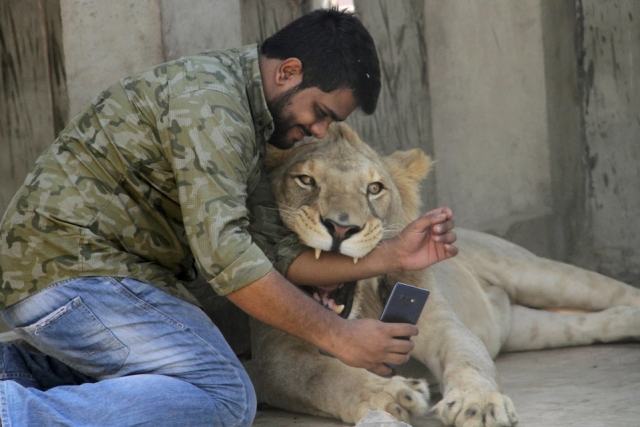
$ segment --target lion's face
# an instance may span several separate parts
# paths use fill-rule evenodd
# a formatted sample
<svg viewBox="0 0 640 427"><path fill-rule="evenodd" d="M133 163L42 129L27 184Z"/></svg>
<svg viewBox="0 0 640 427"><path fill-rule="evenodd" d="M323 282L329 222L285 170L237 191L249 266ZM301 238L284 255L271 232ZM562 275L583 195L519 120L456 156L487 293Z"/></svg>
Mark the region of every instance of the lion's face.
<svg viewBox="0 0 640 427"><path fill-rule="evenodd" d="M399 151L387 157L381 157L359 139L355 133L345 124L335 123L330 128L328 134L323 140L309 139L290 150L282 151L270 148L267 160L273 190L285 225L297 233L303 243L319 251L335 251L357 259L365 256L384 238L396 235L411 220L418 215L418 182L429 172L430 159L421 150Z"/></svg>

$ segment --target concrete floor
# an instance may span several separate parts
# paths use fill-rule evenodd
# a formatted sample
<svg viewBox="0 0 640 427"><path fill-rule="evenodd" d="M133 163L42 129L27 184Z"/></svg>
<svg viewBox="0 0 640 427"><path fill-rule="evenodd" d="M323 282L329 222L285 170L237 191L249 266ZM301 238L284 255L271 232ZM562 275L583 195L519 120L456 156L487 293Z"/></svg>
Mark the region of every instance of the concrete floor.
<svg viewBox="0 0 640 427"><path fill-rule="evenodd" d="M640 427L640 344L615 344L501 355L496 361L502 380L505 393L509 395L516 406L522 427ZM283 411L269 409L259 411L253 427L348 427L345 423L329 419L289 413ZM442 425L431 417L413 422L413 427L434 427Z"/></svg>

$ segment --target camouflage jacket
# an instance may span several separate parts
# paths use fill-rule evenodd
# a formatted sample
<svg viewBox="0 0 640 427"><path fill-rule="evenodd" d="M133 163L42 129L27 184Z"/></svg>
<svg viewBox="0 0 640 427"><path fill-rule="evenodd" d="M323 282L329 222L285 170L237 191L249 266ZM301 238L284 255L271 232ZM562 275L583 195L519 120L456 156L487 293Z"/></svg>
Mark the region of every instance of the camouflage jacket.
<svg viewBox="0 0 640 427"><path fill-rule="evenodd" d="M257 47L252 45L221 52L209 52L160 65L149 71L125 78L102 93L63 130L52 146L39 158L5 213L0 230L0 308L4 308L54 283L75 277L96 276L130 277L149 283L190 302L195 302L182 283L195 277L195 266L218 294L225 295L253 282L266 274L273 265L282 272L303 249L294 236L281 225L263 167L266 141L273 131L273 120L267 108L259 69Z"/></svg>

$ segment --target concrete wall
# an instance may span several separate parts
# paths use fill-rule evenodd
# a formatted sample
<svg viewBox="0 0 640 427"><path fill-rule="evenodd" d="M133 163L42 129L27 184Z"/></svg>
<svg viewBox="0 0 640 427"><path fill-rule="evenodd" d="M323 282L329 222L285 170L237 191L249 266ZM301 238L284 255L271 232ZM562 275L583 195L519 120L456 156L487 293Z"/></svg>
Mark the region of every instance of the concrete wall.
<svg viewBox="0 0 640 427"><path fill-rule="evenodd" d="M220 50L242 45L242 35L240 5L240 1L218 0L192 0L188 2L172 0L160 0L160 6L162 18L162 41L165 60L171 60L183 56L194 54L208 50Z"/></svg>
<svg viewBox="0 0 640 427"><path fill-rule="evenodd" d="M70 104L70 115L74 115L100 92L121 77L163 61L163 57L159 6L157 0L121 1L83 0L61 0L61 16L63 24L63 46Z"/></svg>
<svg viewBox="0 0 640 427"><path fill-rule="evenodd" d="M631 280L640 279L640 2L632 0L611 0L604 2L596 0L582 0L580 13L583 27L581 69L584 77L583 96L584 123L587 163L587 216L589 233L581 254L592 266L606 273Z"/></svg>
<svg viewBox="0 0 640 427"><path fill-rule="evenodd" d="M241 45L240 1L216 0L142 0L134 1L112 0L60 0L63 26L63 39L71 115L75 114L98 93L121 77L143 70L165 61L211 49L223 49Z"/></svg>
<svg viewBox="0 0 640 427"><path fill-rule="evenodd" d="M540 3L531 1L517 2L492 1L472 2L426 2L425 9L431 103L438 203L452 206L459 225L505 236L517 224L547 217L553 212L551 189L543 47ZM535 248L550 256L547 247ZM534 248L531 240L526 246Z"/></svg>

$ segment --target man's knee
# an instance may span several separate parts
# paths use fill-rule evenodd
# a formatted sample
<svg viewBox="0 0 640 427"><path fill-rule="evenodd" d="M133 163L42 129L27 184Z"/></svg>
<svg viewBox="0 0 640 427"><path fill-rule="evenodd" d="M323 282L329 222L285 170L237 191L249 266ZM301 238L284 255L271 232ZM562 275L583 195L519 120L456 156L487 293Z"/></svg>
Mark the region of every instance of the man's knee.
<svg viewBox="0 0 640 427"><path fill-rule="evenodd" d="M255 390L246 372L243 372L240 378L241 387L237 387L226 396L224 403L228 411L228 416L235 419L238 427L252 426L256 414L257 406L257 399Z"/></svg>

